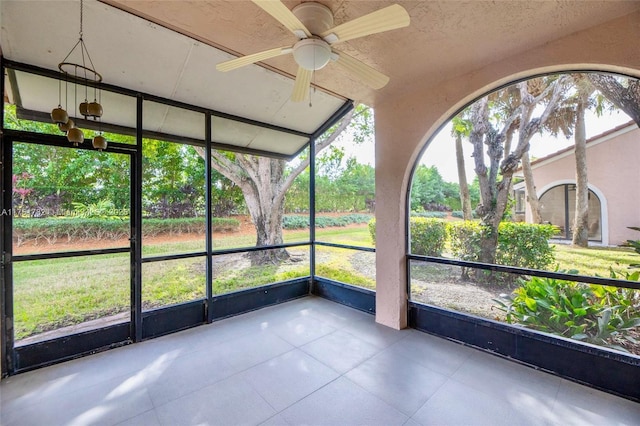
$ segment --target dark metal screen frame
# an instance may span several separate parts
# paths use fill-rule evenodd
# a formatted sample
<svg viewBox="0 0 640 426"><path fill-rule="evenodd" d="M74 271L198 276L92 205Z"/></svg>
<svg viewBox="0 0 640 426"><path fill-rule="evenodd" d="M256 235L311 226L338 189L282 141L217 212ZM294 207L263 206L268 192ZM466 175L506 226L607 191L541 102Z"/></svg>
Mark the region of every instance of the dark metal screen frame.
<svg viewBox="0 0 640 426"><path fill-rule="evenodd" d="M14 334L13 265L16 262L59 259L82 256L90 256L125 253L133 253L134 238L130 238L130 247L33 254L13 256L13 215L5 214L2 218L2 255L3 280L2 285L4 294L2 318L4 338L2 348L4 355L2 359L2 375L8 375L80 356L85 353L129 343L135 338L134 311L131 312L129 323L119 324L98 329L64 336L24 346L16 347ZM72 149L96 150L88 145L72 147L63 136L40 134L4 129L2 137L3 210L11 211L13 204L11 185L13 168L13 147L15 143L34 144ZM137 197L133 183L136 166L135 152L128 148L122 150L122 144L112 144L104 152L128 156L130 167L130 218L132 225L135 220L137 210L134 205ZM133 274L135 264L133 254L130 258L130 269ZM123 335L124 326L129 329L128 336Z"/></svg>
<svg viewBox="0 0 640 426"><path fill-rule="evenodd" d="M136 129L113 126L116 132L135 136L135 144L110 142L106 152L130 155L130 246L120 248L28 255L12 259L12 217L5 215L0 221L3 233L3 248L1 286L4 302L1 306L4 342L0 345L2 374L9 375L80 356L117 345L130 343L204 323L209 323L224 316L230 309L221 307L222 311L216 312L216 301L235 300L256 310L255 301L247 300L242 302L243 298L258 298L266 303L277 303L309 293L313 281L314 259L314 226L310 230L310 241L268 246L214 250L211 226L211 157L205 158L206 244L204 252L148 257L142 257L142 139L149 136L161 136L173 142L203 146L206 150L219 149L290 160L308 147L310 148L310 166L314 171L316 139L354 108L353 101L348 100L314 132L310 134L224 113L102 83L101 89L128 96L136 99ZM13 285L12 262L76 256L122 253L130 252L130 320L127 326L129 337L123 342L109 342L107 336L123 336L123 325L113 326L20 347L20 353L16 352L13 336ZM213 295L212 288L214 257L218 255L285 248L306 245L310 247L310 275L295 280L258 287L229 295ZM195 257L206 257L206 298L149 311L142 311L142 267L143 263ZM292 156L281 155L215 143L212 139L212 120L214 116L308 138L307 144ZM205 114L205 140L201 141L172 135L150 134L143 129L143 101L150 101ZM86 144L72 148L64 136L4 129L4 108L0 114L2 145L3 206L12 206L11 178L12 142L39 144L76 149L94 149ZM7 60L0 57L2 73L12 75L11 70L18 70L60 80L59 72ZM310 179L310 207L314 206L315 181ZM192 320L173 321L171 316L184 314ZM48 119L42 114L22 110L22 114L36 114L31 118ZM95 347L81 336L95 336L94 342L101 346ZM29 361L27 365L16 365L17 358ZM68 347L57 349L50 344L63 344ZM314 223L315 216L310 211L310 222ZM93 123L87 122L88 129ZM1 83L4 89L4 78Z"/></svg>

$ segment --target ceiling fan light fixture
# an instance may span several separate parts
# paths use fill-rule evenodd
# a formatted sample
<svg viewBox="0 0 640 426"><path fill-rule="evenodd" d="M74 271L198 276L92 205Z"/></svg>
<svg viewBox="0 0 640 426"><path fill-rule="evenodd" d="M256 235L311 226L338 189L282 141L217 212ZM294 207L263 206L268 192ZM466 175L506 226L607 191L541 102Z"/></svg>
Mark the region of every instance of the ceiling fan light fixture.
<svg viewBox="0 0 640 426"><path fill-rule="evenodd" d="M313 71L321 69L330 61L332 53L330 46L324 41L319 39L310 38L302 40L295 44L293 51L293 55L295 60L299 66L307 70Z"/></svg>

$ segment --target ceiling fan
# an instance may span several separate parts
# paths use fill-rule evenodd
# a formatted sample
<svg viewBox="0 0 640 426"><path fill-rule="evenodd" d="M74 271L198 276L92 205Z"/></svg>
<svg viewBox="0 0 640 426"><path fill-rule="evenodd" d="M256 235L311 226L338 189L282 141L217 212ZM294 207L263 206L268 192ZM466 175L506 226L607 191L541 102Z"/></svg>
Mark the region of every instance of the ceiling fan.
<svg viewBox="0 0 640 426"><path fill-rule="evenodd" d="M308 97L313 72L322 69L330 61L334 61L364 83L375 89L380 89L388 83L389 77L347 54L333 49L332 46L338 43L365 36L408 26L410 22L409 15L403 7L397 4L392 5L334 27L334 15L329 8L319 3L311 1L302 3L290 10L279 0L251 0L257 5L272 16L293 33L299 40L292 46L279 47L216 64L217 70L225 72L278 56L292 53L298 67L291 100L295 102L304 101Z"/></svg>

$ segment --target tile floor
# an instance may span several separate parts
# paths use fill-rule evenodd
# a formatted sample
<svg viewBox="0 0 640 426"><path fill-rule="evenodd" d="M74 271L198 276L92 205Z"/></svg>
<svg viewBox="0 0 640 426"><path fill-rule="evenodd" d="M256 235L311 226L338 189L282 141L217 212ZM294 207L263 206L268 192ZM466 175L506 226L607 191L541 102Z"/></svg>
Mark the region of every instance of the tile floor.
<svg viewBox="0 0 640 426"><path fill-rule="evenodd" d="M330 425L445 425L449 424L470 425L640 425L640 404L597 391L473 349L413 330L396 331L376 324L372 316L317 297L301 299L171 335L12 377L0 382L0 422L1 426L22 425L225 425L248 424L279 425L317 424Z"/></svg>

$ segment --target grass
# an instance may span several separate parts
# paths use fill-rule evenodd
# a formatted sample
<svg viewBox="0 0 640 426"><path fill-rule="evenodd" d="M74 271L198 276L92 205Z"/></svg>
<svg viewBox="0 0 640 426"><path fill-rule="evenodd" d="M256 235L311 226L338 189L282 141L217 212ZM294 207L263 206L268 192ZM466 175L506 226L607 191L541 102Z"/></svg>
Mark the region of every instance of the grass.
<svg viewBox="0 0 640 426"><path fill-rule="evenodd" d="M130 300L130 262L128 253L19 262L14 265L14 308L16 340L51 330L128 311ZM151 309L177 303L205 298L205 265L203 257L185 259L145 263L142 269L142 291L143 309ZM216 269L213 284L214 295L310 275L308 262L293 262L289 264L252 267L246 258L241 266L237 262L228 264L222 256L216 256L213 263L224 266ZM202 240L169 242L143 246L143 255L147 256L204 251L204 236ZM216 238L214 247L218 249L254 246L256 237L249 235L240 237L224 236ZM285 242L309 241L309 230L289 231L285 236ZM290 253L309 253L306 248L294 249ZM351 228L343 228L345 236L356 232ZM342 243L349 242L343 238Z"/></svg>
<svg viewBox="0 0 640 426"><path fill-rule="evenodd" d="M316 249L316 274L317 276L331 279L345 283L371 289L375 289L375 279L357 270L358 263L371 263L371 261L367 262L359 262L360 256L371 256L372 261L375 255L372 253L362 252L339 248L318 246Z"/></svg>
<svg viewBox="0 0 640 426"><path fill-rule="evenodd" d="M14 264L14 297L15 337L19 339L50 330L128 311L130 301L130 274L128 253L20 262ZM204 257L147 263L143 264L143 310L198 299L205 297L205 270ZM309 262L287 262L283 264L251 267L249 260L239 255L214 256L214 295L309 275ZM598 248L578 249L568 246L556 245L556 259L559 269L578 269L581 274L608 276L610 266L617 271L625 270L629 264L638 262L638 255L628 248ZM358 268L360 264L371 263L368 258L363 262L361 256L376 256L370 253L330 247L317 247L316 275L355 285L375 289L375 280ZM328 228L318 230L317 241L369 247L373 246L366 224L358 227ZM185 241L144 246L144 256L204 251L204 237L201 241ZM215 239L215 249L249 247L255 245L255 237L250 235L238 238L224 235ZM285 232L285 242L309 241L308 230ZM299 258L308 253L307 247L288 250ZM424 271L428 275L441 275L443 271Z"/></svg>
<svg viewBox="0 0 640 426"><path fill-rule="evenodd" d="M129 305L129 254L109 255L20 262L14 264L14 319L16 339L61 327L126 311Z"/></svg>
<svg viewBox="0 0 640 426"><path fill-rule="evenodd" d="M555 245L555 259L559 269L564 270L577 269L581 275L609 277L611 267L617 272L626 270L630 264L638 262L639 257L631 248L621 247L600 247L578 248L567 245Z"/></svg>

